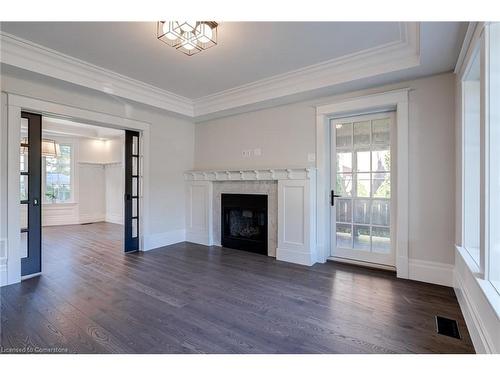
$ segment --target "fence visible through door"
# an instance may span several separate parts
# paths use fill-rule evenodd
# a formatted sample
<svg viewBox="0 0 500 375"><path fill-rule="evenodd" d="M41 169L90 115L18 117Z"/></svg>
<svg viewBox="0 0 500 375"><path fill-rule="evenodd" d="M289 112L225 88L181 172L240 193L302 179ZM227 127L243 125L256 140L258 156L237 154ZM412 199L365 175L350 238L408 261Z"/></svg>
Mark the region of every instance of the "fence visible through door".
<svg viewBox="0 0 500 375"><path fill-rule="evenodd" d="M396 190L394 184L394 154L395 150L392 146L395 130L395 117L393 112L387 112L340 119L332 119L330 123L331 141L331 255L336 257L391 266L395 264L394 247L394 195Z"/></svg>

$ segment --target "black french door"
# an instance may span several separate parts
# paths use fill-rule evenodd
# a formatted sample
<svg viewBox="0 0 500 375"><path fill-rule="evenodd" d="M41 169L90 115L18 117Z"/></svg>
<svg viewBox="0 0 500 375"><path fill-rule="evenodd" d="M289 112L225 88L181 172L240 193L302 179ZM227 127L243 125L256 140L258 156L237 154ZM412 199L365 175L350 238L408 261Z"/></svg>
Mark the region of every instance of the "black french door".
<svg viewBox="0 0 500 375"><path fill-rule="evenodd" d="M21 129L24 134L21 141L20 160L20 182L21 246L23 251L23 255L21 259L21 275L26 276L42 272L41 271L41 164L42 115L23 112L21 114Z"/></svg>
<svg viewBox="0 0 500 375"><path fill-rule="evenodd" d="M125 137L125 197L124 220L124 236L125 252L131 252L139 250L139 166L139 132L126 130Z"/></svg>

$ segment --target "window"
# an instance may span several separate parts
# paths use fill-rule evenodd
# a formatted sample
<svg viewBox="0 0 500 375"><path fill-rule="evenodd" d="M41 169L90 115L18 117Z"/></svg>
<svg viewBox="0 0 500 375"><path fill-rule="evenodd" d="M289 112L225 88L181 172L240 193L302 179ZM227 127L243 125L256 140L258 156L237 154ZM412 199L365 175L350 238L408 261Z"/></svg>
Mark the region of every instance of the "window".
<svg viewBox="0 0 500 375"><path fill-rule="evenodd" d="M481 197L480 156L480 94L481 90L480 77L480 62L479 51L476 51L469 68L468 72L462 82L463 98L463 171L463 213L464 217L463 230L463 246L468 252L479 268L480 264L480 201Z"/></svg>
<svg viewBox="0 0 500 375"><path fill-rule="evenodd" d="M487 156L489 169L489 207L487 211L489 216L489 239L487 247L488 250L487 275L492 284L500 294L500 188L500 109L498 105L500 102L500 23L492 23L489 28L489 65L488 73L489 81L489 107L488 122L489 144L489 155Z"/></svg>
<svg viewBox="0 0 500 375"><path fill-rule="evenodd" d="M71 145L65 145L61 144L59 147L60 151L59 155L55 157L43 157L44 173L44 194L46 203L58 203L67 202L72 199L72 149Z"/></svg>

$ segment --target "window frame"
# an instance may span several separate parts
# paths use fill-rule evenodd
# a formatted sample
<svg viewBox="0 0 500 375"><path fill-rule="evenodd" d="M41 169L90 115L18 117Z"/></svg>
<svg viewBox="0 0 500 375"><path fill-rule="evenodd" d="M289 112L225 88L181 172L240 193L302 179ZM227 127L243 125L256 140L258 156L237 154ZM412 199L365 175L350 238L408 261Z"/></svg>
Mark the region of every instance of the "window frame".
<svg viewBox="0 0 500 375"><path fill-rule="evenodd" d="M490 246L491 239L489 230L496 230L490 226L491 217L490 190L491 189L490 178L490 89L490 45L489 40L491 23L486 23L483 28L475 43L469 47L470 54L465 68L458 77L461 91L461 119L460 123L461 129L461 172L462 180L461 203L461 222L460 251L467 265L478 281L487 295L490 302L492 297L496 302L500 296L500 291L490 279ZM467 80L467 76L477 53L479 53L480 63L480 186L480 237L479 264L475 261L466 248L465 243L465 201L466 197L465 190L465 158L464 151L465 141L464 136L466 123L465 118L466 109L465 102L465 89L464 84Z"/></svg>

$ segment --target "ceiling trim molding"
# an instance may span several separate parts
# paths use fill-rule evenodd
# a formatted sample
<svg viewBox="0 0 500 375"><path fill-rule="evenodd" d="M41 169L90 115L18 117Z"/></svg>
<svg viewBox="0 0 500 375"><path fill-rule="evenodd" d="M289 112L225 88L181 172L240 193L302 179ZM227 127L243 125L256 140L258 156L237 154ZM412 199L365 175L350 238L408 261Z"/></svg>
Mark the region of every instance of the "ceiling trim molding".
<svg viewBox="0 0 500 375"><path fill-rule="evenodd" d="M7 64L96 90L160 108L187 116L193 117L193 101L187 98L114 72L72 57L4 32L0 32L0 62Z"/></svg>
<svg viewBox="0 0 500 375"><path fill-rule="evenodd" d="M401 22L399 40L313 65L219 92L193 100L125 76L72 57L4 32L0 32L0 62L106 93L142 103L193 118L198 118L232 109L243 108L261 103L332 86L347 82L414 67L420 65L420 22Z"/></svg>
<svg viewBox="0 0 500 375"><path fill-rule="evenodd" d="M488 24L487 22L470 22L467 29L455 67L454 72L461 80L467 72L470 67L469 64L472 57L476 49L479 45L484 29Z"/></svg>
<svg viewBox="0 0 500 375"><path fill-rule="evenodd" d="M414 67L420 65L420 22L400 23L400 40L320 63L237 87L199 98L194 100L194 116L198 117L226 110L314 90L342 83Z"/></svg>

